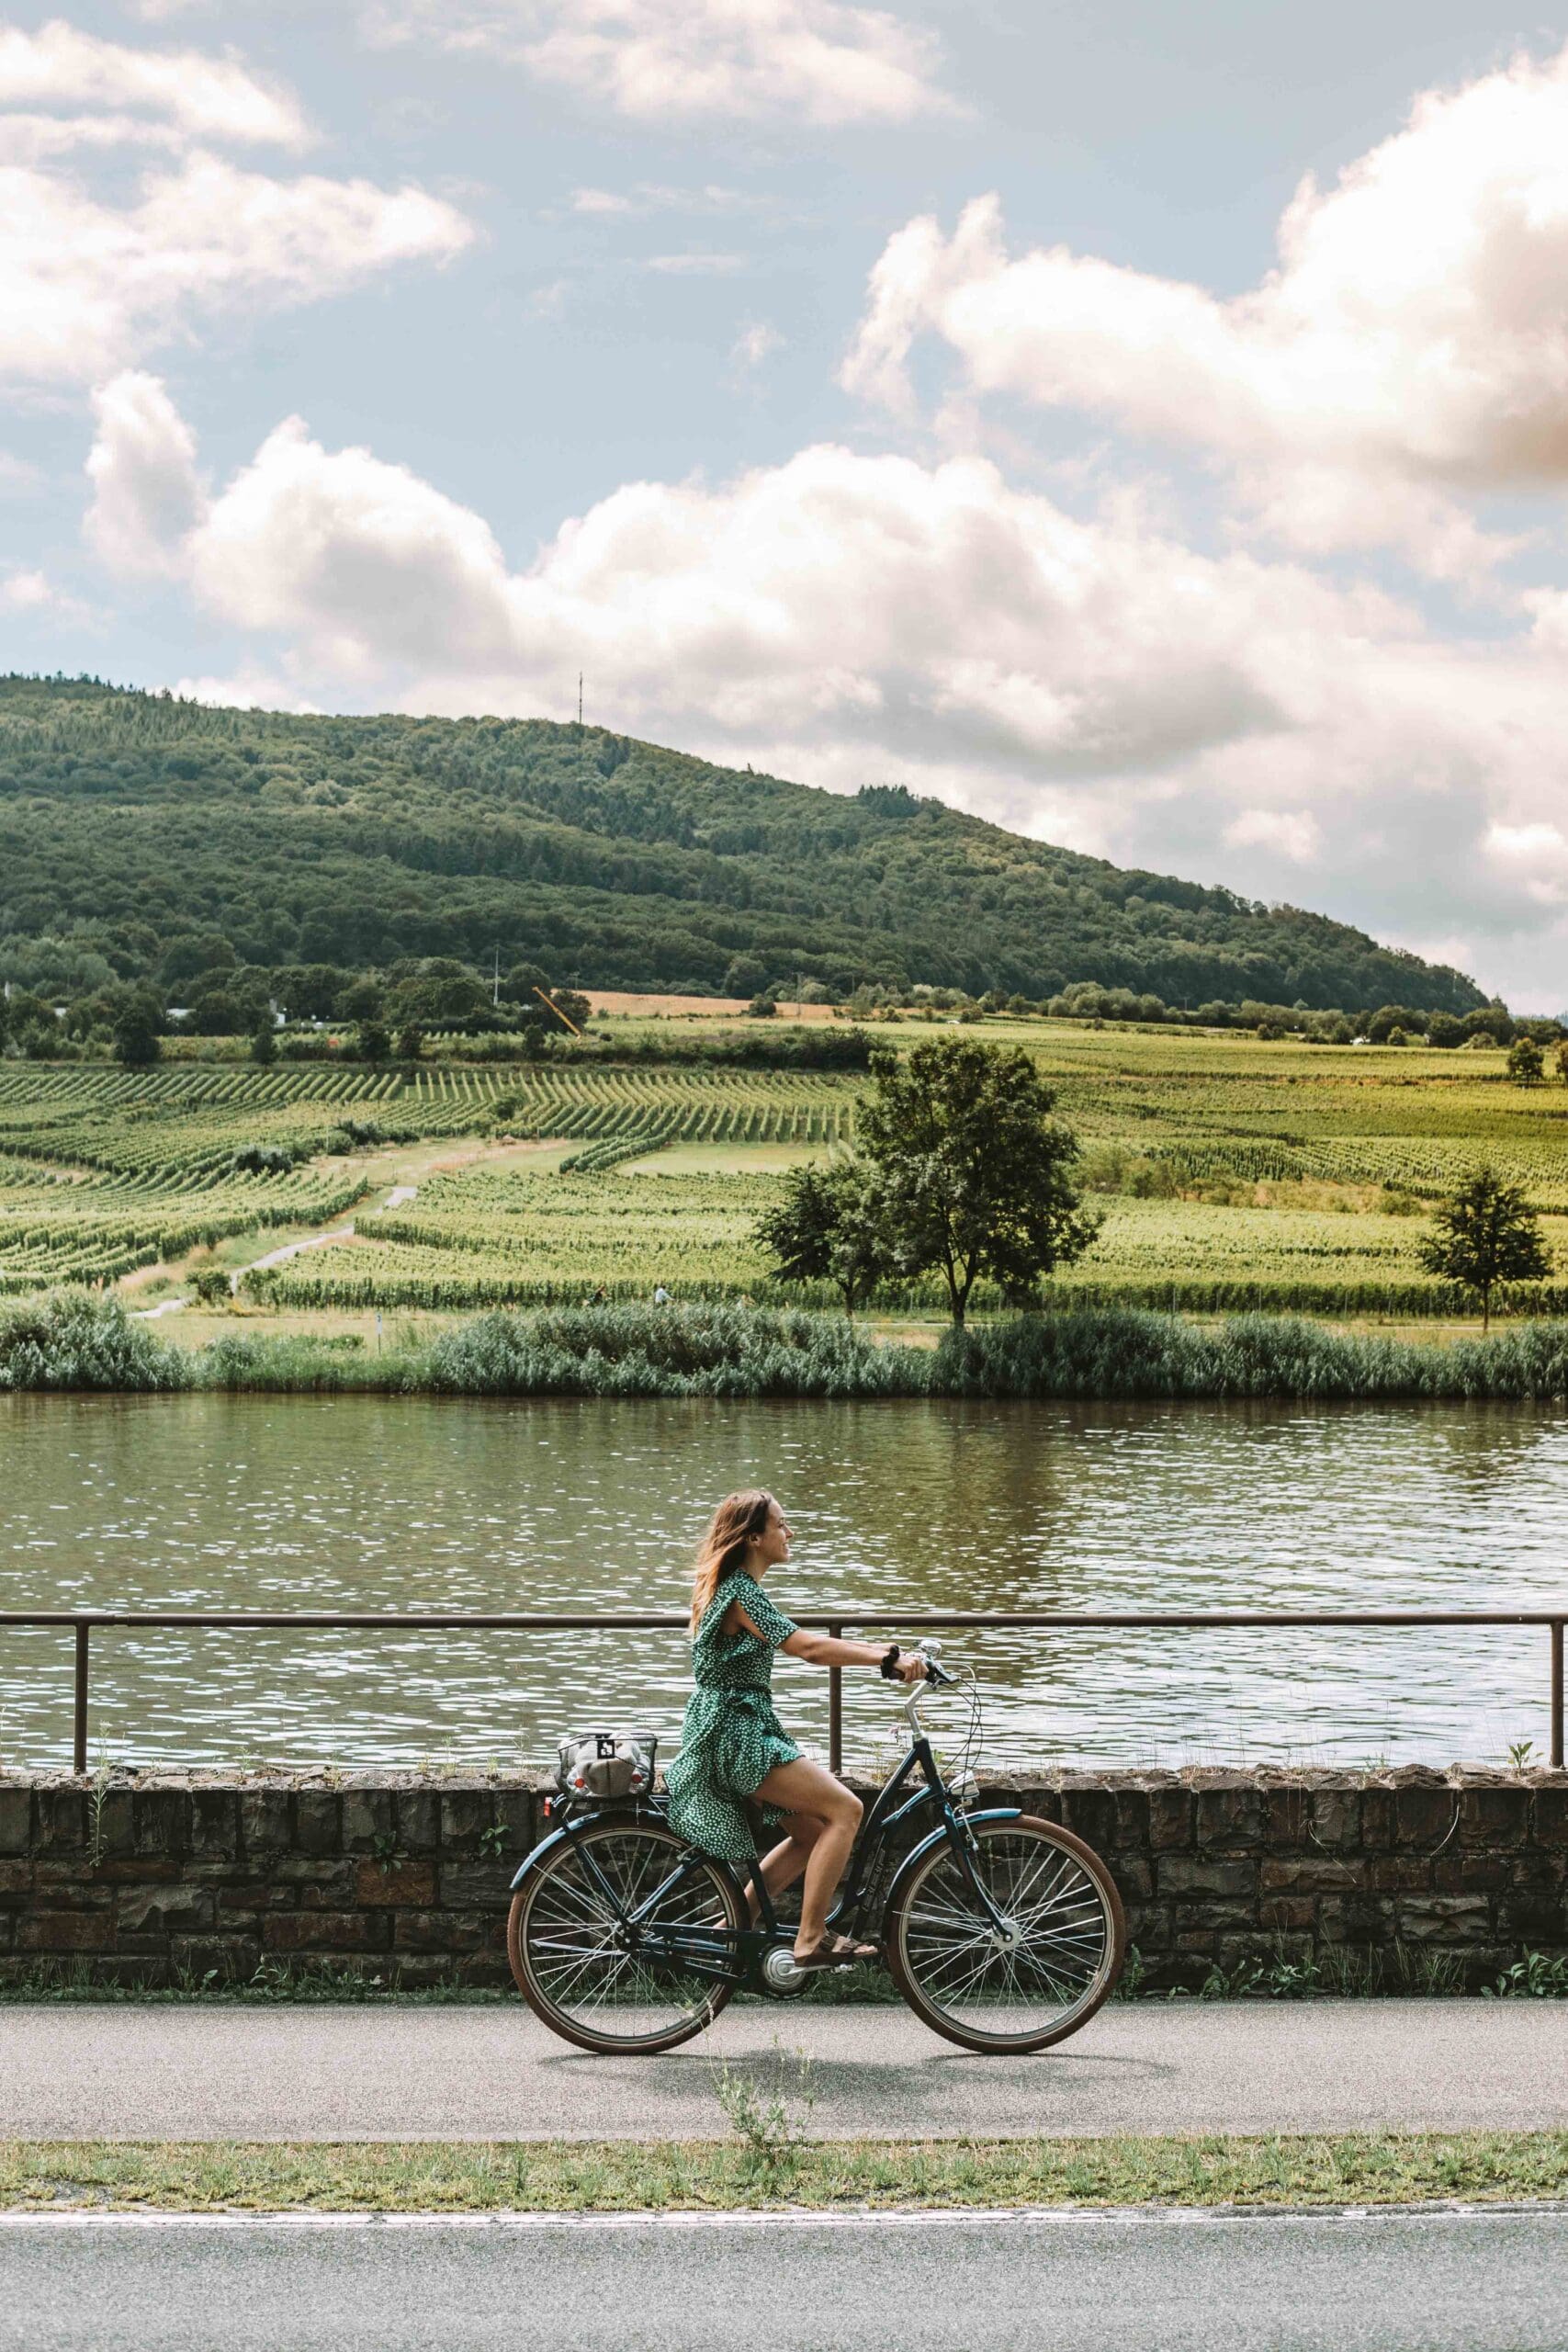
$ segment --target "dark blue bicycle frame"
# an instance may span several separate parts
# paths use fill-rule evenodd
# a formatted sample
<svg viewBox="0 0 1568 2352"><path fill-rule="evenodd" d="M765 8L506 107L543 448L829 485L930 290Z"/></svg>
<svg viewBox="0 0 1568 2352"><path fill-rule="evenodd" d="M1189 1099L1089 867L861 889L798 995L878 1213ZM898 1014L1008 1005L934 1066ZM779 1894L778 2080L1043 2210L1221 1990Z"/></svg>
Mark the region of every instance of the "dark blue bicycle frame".
<svg viewBox="0 0 1568 2352"><path fill-rule="evenodd" d="M770 1949L793 1940L793 1929L781 1925L758 1860L746 1869L720 1860L743 1899L749 1883L758 1895L758 1924L722 1929L658 1925L656 1912L695 1870L716 1860L692 1849L634 1911L623 1912L620 1896L596 1864L591 1844L581 1852L581 1868L628 1936L633 1949L653 1961L664 1960L689 1973L771 1994L761 1966ZM866 1898L874 1862L887 1836L925 1806L935 1806L939 1817L931 1830L898 1865L899 1872L938 1838L946 1838L980 1906L998 1921L1000 1916L971 1864L965 1823L1020 1818L1017 1805L962 1815L942 1779L927 1736L919 1732L898 1768L877 1793L863 1823L829 1917L829 1926L852 1918ZM543 1854L597 1823L616 1818L664 1821L664 1804L659 1797L630 1808L582 1808L570 1797L555 1805L561 1825L527 1857L512 1882L514 1892ZM918 1770L923 1784L899 1802L906 1785ZM874 1937L880 1934L880 1921L865 1922Z"/></svg>

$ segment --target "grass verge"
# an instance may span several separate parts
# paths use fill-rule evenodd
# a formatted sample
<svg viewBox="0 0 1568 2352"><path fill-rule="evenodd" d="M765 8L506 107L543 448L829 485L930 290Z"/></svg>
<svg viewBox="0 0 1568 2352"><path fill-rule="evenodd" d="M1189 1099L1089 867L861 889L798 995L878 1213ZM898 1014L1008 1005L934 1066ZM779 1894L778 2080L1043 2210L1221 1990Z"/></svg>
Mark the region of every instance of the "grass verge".
<svg viewBox="0 0 1568 2352"><path fill-rule="evenodd" d="M1009 2208L1028 2205L1394 2205L1437 2199L1511 2200L1568 2195L1568 2132L1474 2133L831 2143L753 2135L729 2143L342 2143L0 2142L0 2207L284 2211L579 2212L860 2207Z"/></svg>

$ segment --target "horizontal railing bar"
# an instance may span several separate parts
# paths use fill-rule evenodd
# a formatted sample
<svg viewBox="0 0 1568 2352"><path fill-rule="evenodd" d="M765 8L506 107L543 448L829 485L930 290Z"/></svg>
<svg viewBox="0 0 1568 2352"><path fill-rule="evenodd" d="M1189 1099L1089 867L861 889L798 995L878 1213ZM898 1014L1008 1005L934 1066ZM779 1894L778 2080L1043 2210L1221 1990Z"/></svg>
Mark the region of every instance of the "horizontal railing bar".
<svg viewBox="0 0 1568 2352"><path fill-rule="evenodd" d="M805 1628L832 1630L849 1626L970 1628L974 1629L1280 1627L1550 1625L1568 1623L1568 1604L1557 1609L1470 1611L1399 1611L944 1612L800 1613L794 1622ZM412 1630L688 1630L689 1618L683 1613L530 1613L202 1611L82 1610L44 1611L0 1611L0 1625L28 1627L136 1626L201 1629L364 1628L382 1626Z"/></svg>

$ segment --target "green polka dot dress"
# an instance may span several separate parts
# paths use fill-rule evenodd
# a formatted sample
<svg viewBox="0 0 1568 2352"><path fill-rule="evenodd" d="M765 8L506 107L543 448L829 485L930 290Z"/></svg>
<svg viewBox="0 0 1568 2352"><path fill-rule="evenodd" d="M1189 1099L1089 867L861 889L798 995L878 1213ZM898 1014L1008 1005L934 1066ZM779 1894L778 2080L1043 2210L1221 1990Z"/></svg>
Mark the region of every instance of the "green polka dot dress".
<svg viewBox="0 0 1568 2352"><path fill-rule="evenodd" d="M798 1759L801 1750L784 1733L773 1709L771 1687L773 1652L796 1631L794 1623L773 1604L755 1579L737 1571L719 1584L694 1637L693 1657L695 1685L685 1713L681 1750L665 1776L671 1825L692 1844L715 1856L743 1862L755 1859L757 1849L744 1806L774 1767ZM755 1634L741 1627L728 1635L721 1629L728 1610L738 1601L759 1632ZM760 1808L770 1826L784 1817L777 1807Z"/></svg>

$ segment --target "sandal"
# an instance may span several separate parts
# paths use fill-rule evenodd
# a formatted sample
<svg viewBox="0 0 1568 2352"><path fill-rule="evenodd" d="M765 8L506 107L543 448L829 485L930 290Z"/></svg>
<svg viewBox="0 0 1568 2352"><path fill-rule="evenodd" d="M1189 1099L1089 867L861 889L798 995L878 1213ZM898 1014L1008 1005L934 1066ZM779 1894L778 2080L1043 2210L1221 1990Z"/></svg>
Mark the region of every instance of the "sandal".
<svg viewBox="0 0 1568 2352"><path fill-rule="evenodd" d="M807 1973L852 1965L880 1957L880 1947L874 1944L857 1944L840 1935L830 1935L807 1954L794 1954L795 1968Z"/></svg>

